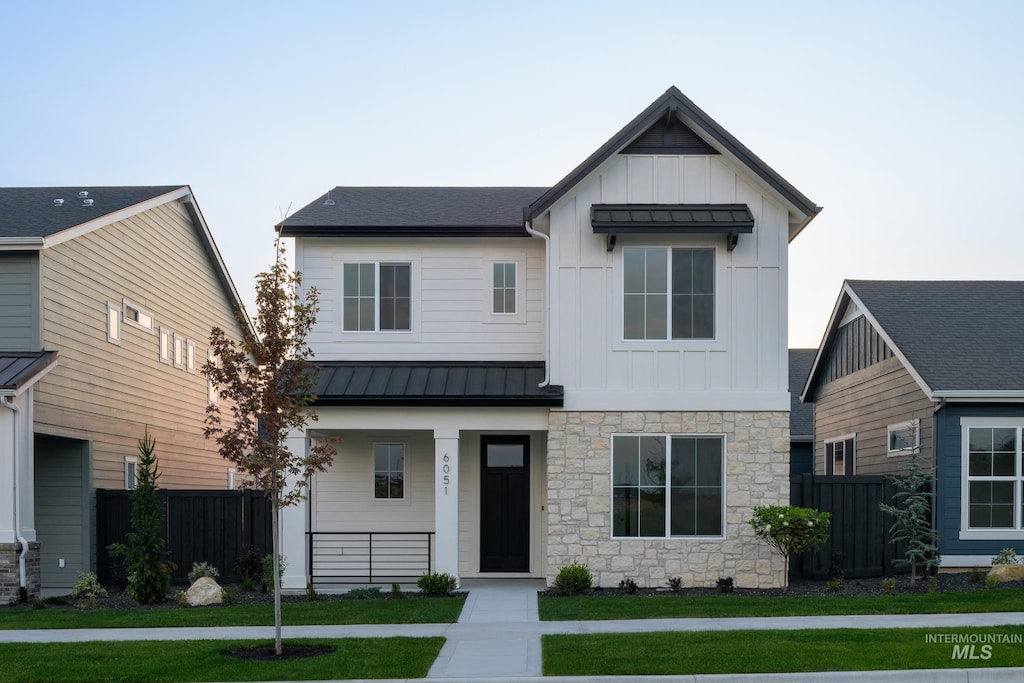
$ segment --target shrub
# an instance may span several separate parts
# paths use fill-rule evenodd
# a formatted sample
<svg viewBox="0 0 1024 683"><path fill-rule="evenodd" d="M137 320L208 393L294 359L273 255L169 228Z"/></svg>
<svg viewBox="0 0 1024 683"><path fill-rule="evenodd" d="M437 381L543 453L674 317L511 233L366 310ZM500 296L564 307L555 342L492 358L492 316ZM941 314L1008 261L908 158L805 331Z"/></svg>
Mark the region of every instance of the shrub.
<svg viewBox="0 0 1024 683"><path fill-rule="evenodd" d="M308 601L313 602L319 600L319 595L315 589L312 582L307 582L306 589L306 595Z"/></svg>
<svg viewBox="0 0 1024 683"><path fill-rule="evenodd" d="M971 583L974 584L980 583L983 579L983 574L978 567L973 567L971 571L970 580Z"/></svg>
<svg viewBox="0 0 1024 683"><path fill-rule="evenodd" d="M890 595L894 595L896 587L896 582L895 578L890 577L882 580L882 589L885 594Z"/></svg>
<svg viewBox="0 0 1024 683"><path fill-rule="evenodd" d="M845 586L842 575L839 575L829 580L827 584L827 588L831 593L835 594L841 592L845 590Z"/></svg>
<svg viewBox="0 0 1024 683"><path fill-rule="evenodd" d="M937 577L933 576L927 579L926 592L933 593L937 591L939 586Z"/></svg>
<svg viewBox="0 0 1024 683"><path fill-rule="evenodd" d="M817 511L813 509L788 506L756 506L754 510L754 515L750 522L758 538L766 542L786 557L816 548L828 539L828 528L831 517L830 513Z"/></svg>
<svg viewBox="0 0 1024 683"><path fill-rule="evenodd" d="M195 562L187 576L190 584L194 584L199 578L204 578L217 579L219 575L217 568L205 562Z"/></svg>
<svg viewBox="0 0 1024 683"><path fill-rule="evenodd" d="M397 583L392 583L391 588L391 598L396 599L403 599L404 595L399 584Z"/></svg>
<svg viewBox="0 0 1024 683"><path fill-rule="evenodd" d="M82 604L86 606L92 606L96 599L108 597L107 591L99 584L95 573L91 572L79 572L72 590L72 596L81 600Z"/></svg>
<svg viewBox="0 0 1024 683"><path fill-rule="evenodd" d="M619 582L619 590L628 595L631 595L636 593L638 589L636 582L631 578L628 577L623 579Z"/></svg>
<svg viewBox="0 0 1024 683"><path fill-rule="evenodd" d="M677 576L668 579L667 584L673 593L678 593L681 589L683 584L682 577Z"/></svg>
<svg viewBox="0 0 1024 683"><path fill-rule="evenodd" d="M236 560L234 564L234 569L240 575L242 589L248 591L252 591L256 590L256 580L261 576L263 569L262 557L254 546L249 545L242 548L242 553Z"/></svg>
<svg viewBox="0 0 1024 683"><path fill-rule="evenodd" d="M445 597L453 595L457 587L458 581L456 577L446 573L435 573L422 574L417 581L417 585L424 594L437 597Z"/></svg>
<svg viewBox="0 0 1024 683"><path fill-rule="evenodd" d="M716 587L720 592L727 593L733 592L735 588L733 577L719 577L716 582Z"/></svg>
<svg viewBox="0 0 1024 683"><path fill-rule="evenodd" d="M993 566L1001 564L1020 564L1022 559L1017 556L1016 551L1012 548L1007 547L1002 549L997 556L993 558L991 562Z"/></svg>
<svg viewBox="0 0 1024 683"><path fill-rule="evenodd" d="M187 598L186 591L179 590L174 593L174 598L176 602L179 607L188 607L189 605Z"/></svg>
<svg viewBox="0 0 1024 683"><path fill-rule="evenodd" d="M990 576L986 578L986 587L990 589L996 588L999 582L993 577Z"/></svg>
<svg viewBox="0 0 1024 683"><path fill-rule="evenodd" d="M901 477L889 477L896 489L892 504L879 503L879 508L884 512L893 516L894 520L890 530L892 544L906 543L905 557L892 560L897 565L910 565L912 582L918 579L918 567L927 572L938 569L941 561L937 549L937 533L931 523L931 500L934 496L935 480L935 470L926 466L921 456L921 447L914 447L910 452L905 472Z"/></svg>
<svg viewBox="0 0 1024 683"><path fill-rule="evenodd" d="M273 592L274 588L273 555L267 555L262 558L261 563L262 570L261 577L263 586L265 592ZM283 577L284 571L287 565L286 558L282 555L278 555L278 569L279 579Z"/></svg>
<svg viewBox="0 0 1024 683"><path fill-rule="evenodd" d="M557 591L570 596L580 595L589 591L593 585L593 577L587 565L574 561L570 564L562 567L556 577L553 586Z"/></svg>
<svg viewBox="0 0 1024 683"><path fill-rule="evenodd" d="M69 601L63 596L50 596L42 600L43 603L48 606L65 606L69 604Z"/></svg>
<svg viewBox="0 0 1024 683"><path fill-rule="evenodd" d="M31 606L33 610L41 610L46 608L45 601L38 599L32 601Z"/></svg>
<svg viewBox="0 0 1024 683"><path fill-rule="evenodd" d="M367 587L353 588L348 591L347 596L352 599L374 599L379 597L381 589L375 586L369 586Z"/></svg>
<svg viewBox="0 0 1024 683"><path fill-rule="evenodd" d="M234 601L234 597L232 593L228 590L222 588L222 594L221 592L222 602L222 606L228 606L233 605Z"/></svg>

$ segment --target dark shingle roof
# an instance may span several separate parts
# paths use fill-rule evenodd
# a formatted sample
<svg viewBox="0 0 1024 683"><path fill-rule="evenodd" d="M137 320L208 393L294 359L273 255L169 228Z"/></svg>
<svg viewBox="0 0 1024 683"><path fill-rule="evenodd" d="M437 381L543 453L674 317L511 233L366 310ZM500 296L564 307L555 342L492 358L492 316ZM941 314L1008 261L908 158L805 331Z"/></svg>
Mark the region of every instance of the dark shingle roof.
<svg viewBox="0 0 1024 683"><path fill-rule="evenodd" d="M937 396L948 392L985 392L1024 391L1024 281L864 281L854 280L846 283L895 346Z"/></svg>
<svg viewBox="0 0 1024 683"><path fill-rule="evenodd" d="M336 187L283 221L278 226L284 236L374 236L379 235L432 236L494 235L528 236L524 229L523 209L547 189L537 187Z"/></svg>
<svg viewBox="0 0 1024 683"><path fill-rule="evenodd" d="M560 386L537 387L545 375L543 362L442 362L324 361L316 363L319 374L315 390L317 399L314 405L328 406L341 405L376 405L409 406L441 405L454 406L562 406L564 392Z"/></svg>
<svg viewBox="0 0 1024 683"><path fill-rule="evenodd" d="M789 389L791 396L790 429L790 439L796 441L809 441L813 439L814 416L813 409L813 403L804 403L799 399L818 349L789 349Z"/></svg>
<svg viewBox="0 0 1024 683"><path fill-rule="evenodd" d="M41 372L57 360L58 351L43 351L36 352L0 352L0 391L7 393L18 392L25 383L29 383Z"/></svg>
<svg viewBox="0 0 1024 683"><path fill-rule="evenodd" d="M166 186L106 187L46 187L0 188L0 238L22 238L45 237L105 215L184 187L184 185ZM83 191L88 193L88 199L93 199L93 205L87 206L79 195ZM64 199L63 205L56 207L54 199Z"/></svg>

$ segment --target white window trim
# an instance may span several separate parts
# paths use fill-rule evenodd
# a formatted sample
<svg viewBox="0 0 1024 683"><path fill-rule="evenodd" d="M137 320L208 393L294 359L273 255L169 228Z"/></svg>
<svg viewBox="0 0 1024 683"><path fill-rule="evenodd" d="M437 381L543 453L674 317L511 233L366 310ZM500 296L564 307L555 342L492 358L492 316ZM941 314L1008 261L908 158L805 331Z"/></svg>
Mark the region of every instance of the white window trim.
<svg viewBox="0 0 1024 683"><path fill-rule="evenodd" d="M185 368L188 373L196 373L196 350L195 343L187 338L185 341Z"/></svg>
<svg viewBox="0 0 1024 683"><path fill-rule="evenodd" d="M919 420L910 420L899 423L893 424L887 426L887 457L895 457L907 454L921 446L921 429ZM894 431L902 431L910 428L914 428L915 432L913 445L908 447L896 449L891 449L892 439L892 435Z"/></svg>
<svg viewBox="0 0 1024 683"><path fill-rule="evenodd" d="M518 253L505 257L493 258L486 262L487 271L484 280L487 284L487 289L483 297L484 324L523 324L527 323L526 314L526 298L527 286L526 271L527 257L525 253ZM516 272L515 313L496 313L493 309L494 277L494 264L514 264Z"/></svg>
<svg viewBox="0 0 1024 683"><path fill-rule="evenodd" d="M158 339L158 357L160 362L171 365L173 360L173 332L160 325Z"/></svg>
<svg viewBox="0 0 1024 683"><path fill-rule="evenodd" d="M1021 470L1021 451L1024 446L1024 418L970 418L964 417L960 419L961 433L961 521L959 535L959 540L1024 540L1024 519L1021 519L1021 497L1024 493L1024 474ZM969 481L1007 481L1006 477L969 477L969 431L970 427L983 428L1014 428L1018 429L1017 450L1014 460L1017 471L1014 482L1015 486L1014 514L1015 528L1000 529L996 528L969 528Z"/></svg>
<svg viewBox="0 0 1024 683"><path fill-rule="evenodd" d="M338 297L335 331L339 341L365 341L372 336L380 336L388 342L411 343L421 341L421 332L420 317L422 309L422 286L417 286L421 281L421 260L420 255L379 253L362 255L362 258L356 259L342 255L335 256L335 279ZM411 295L410 330L344 330L344 264L369 264L367 263L382 264L408 264L410 268L410 285ZM379 325L379 291L375 296L378 308L376 325ZM379 269L375 274L379 289Z"/></svg>
<svg viewBox="0 0 1024 683"><path fill-rule="evenodd" d="M106 305L106 316L105 325L107 341L120 346L121 326L121 306L117 303L108 301Z"/></svg>
<svg viewBox="0 0 1024 683"><path fill-rule="evenodd" d="M237 473L236 469L232 468L227 468L227 490L235 490L237 485L236 479Z"/></svg>
<svg viewBox="0 0 1024 683"><path fill-rule="evenodd" d="M121 314L123 322L133 327L147 332L151 334L154 332L154 317L152 313L128 300L123 298L122 303L122 309ZM129 310L134 310L143 321L148 320L148 324L134 320L129 314Z"/></svg>
<svg viewBox="0 0 1024 683"><path fill-rule="evenodd" d="M728 483L727 474L728 474L727 459L728 450L727 435L719 433L663 433L626 432L612 434L609 451L609 481L610 485L609 500L609 537L615 540L686 540L723 541L727 539L728 520L726 515L728 495L727 487ZM670 488L671 467L669 445L672 437L698 438L709 437L721 439L722 449L721 465L722 469L722 505L721 509L722 535L670 535L671 525L671 505L666 503L665 520L666 536L614 536L614 440L617 436L640 437L663 437L666 441L666 491Z"/></svg>
<svg viewBox="0 0 1024 683"><path fill-rule="evenodd" d="M727 291L729 280L725 275L727 257L723 253L718 244L709 240L692 238L685 242L671 241L655 244L641 242L633 243L620 239L614 253L614 266L618 271L612 303L613 312L608 321L612 351L662 351L697 350L728 351L727 321L726 312L732 305L731 292ZM648 340L624 339L624 306L625 272L623 256L625 246L642 248L691 249L706 249L714 252L714 294L715 298L714 329L715 337L707 339L682 339Z"/></svg>
<svg viewBox="0 0 1024 683"><path fill-rule="evenodd" d="M370 500L372 504L391 506L407 506L411 504L411 499L409 485L409 446L406 441L386 438L379 438L370 440L370 456L369 460L370 468ZM375 480L376 472L374 452L377 445L395 446L400 444L403 448L403 496L399 498L377 498L375 492Z"/></svg>
<svg viewBox="0 0 1024 683"><path fill-rule="evenodd" d="M175 333L172 338L172 363L175 368L184 369L185 367L187 352L187 346L186 348L187 339L181 335Z"/></svg>
<svg viewBox="0 0 1024 683"><path fill-rule="evenodd" d="M137 485L138 458L134 456L125 456L124 461L124 488L127 490L133 490Z"/></svg>
<svg viewBox="0 0 1024 683"><path fill-rule="evenodd" d="M856 474L856 466L857 438L856 433L851 433L824 440L823 445L824 464L826 476L851 476ZM834 475L834 463L829 463L828 445L846 441L851 439L853 443L853 454L844 453L844 475ZM851 471L846 472L847 468Z"/></svg>

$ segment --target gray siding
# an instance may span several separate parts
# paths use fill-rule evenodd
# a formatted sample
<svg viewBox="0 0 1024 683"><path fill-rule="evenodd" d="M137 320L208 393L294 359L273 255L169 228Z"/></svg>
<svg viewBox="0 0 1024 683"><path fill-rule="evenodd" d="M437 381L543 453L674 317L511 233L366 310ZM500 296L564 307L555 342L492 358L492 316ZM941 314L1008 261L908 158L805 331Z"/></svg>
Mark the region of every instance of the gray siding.
<svg viewBox="0 0 1024 683"><path fill-rule="evenodd" d="M217 454L215 442L205 440L202 433L207 397L206 380L197 370L205 362L210 329L219 325L237 339L240 333L228 299L183 208L174 203L160 206L47 249L42 264L43 340L45 347L59 349L61 358L56 368L40 382L36 391L35 420L36 432L89 441L92 455L92 488L123 488L123 457L137 455L137 443L147 426L157 445L162 488L225 488L228 464ZM107 301L120 305L124 298L154 315L154 330L149 332L122 322L120 345L107 342L105 323ZM159 361L159 330L161 326L195 342L197 372L192 373Z"/></svg>
<svg viewBox="0 0 1024 683"><path fill-rule="evenodd" d="M39 320L39 303L38 254L34 252L0 252L0 348L9 351L40 351Z"/></svg>
<svg viewBox="0 0 1024 683"><path fill-rule="evenodd" d="M887 426L916 418L920 420L922 454L929 463L932 459L932 415L935 404L928 399L909 373L897 358L890 358L823 385L815 397L814 473L825 473L824 442L848 434L856 434L856 474L900 473L906 467L906 456L888 457Z"/></svg>

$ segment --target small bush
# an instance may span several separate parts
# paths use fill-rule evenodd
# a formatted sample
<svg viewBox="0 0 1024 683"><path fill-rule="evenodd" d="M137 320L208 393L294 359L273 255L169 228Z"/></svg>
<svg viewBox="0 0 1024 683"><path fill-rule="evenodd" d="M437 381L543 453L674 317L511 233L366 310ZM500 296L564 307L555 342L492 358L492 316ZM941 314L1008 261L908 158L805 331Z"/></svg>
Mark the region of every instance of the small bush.
<svg viewBox="0 0 1024 683"><path fill-rule="evenodd" d="M626 578L622 579L619 583L619 590L628 595L631 595L636 593L638 589L636 582L631 578Z"/></svg>
<svg viewBox="0 0 1024 683"><path fill-rule="evenodd" d="M217 568L205 562L195 562L187 576L190 584L194 584L199 578L208 578L216 580L220 574Z"/></svg>
<svg viewBox="0 0 1024 683"><path fill-rule="evenodd" d="M392 583L391 588L391 598L396 599L403 599L404 595L399 584L397 583Z"/></svg>
<svg viewBox="0 0 1024 683"><path fill-rule="evenodd" d="M44 601L37 599L32 601L31 606L33 610L41 610L46 608L46 605Z"/></svg>
<svg viewBox="0 0 1024 683"><path fill-rule="evenodd" d="M896 582L895 578L891 578L882 579L882 589L885 594L890 595L894 595L896 587Z"/></svg>
<svg viewBox="0 0 1024 683"><path fill-rule="evenodd" d="M367 586L369 587L353 588L348 591L347 596L352 599L375 599L380 596L381 588L374 586Z"/></svg>
<svg viewBox="0 0 1024 683"><path fill-rule="evenodd" d="M719 577L716 582L716 588L723 593L732 593L735 589L734 581L733 577Z"/></svg>
<svg viewBox="0 0 1024 683"><path fill-rule="evenodd" d="M95 573L91 572L83 572L79 571L77 578L72 590L72 596L81 600L82 604L88 606L92 606L97 598L104 598L108 596L107 591L99 584Z"/></svg>
<svg viewBox="0 0 1024 683"><path fill-rule="evenodd" d="M939 586L937 577L930 577L927 581L926 588L926 592L933 593L937 591Z"/></svg>
<svg viewBox="0 0 1024 683"><path fill-rule="evenodd" d="M261 559L262 570L261 577L264 591L269 593L274 591L273 555L266 555ZM278 560L278 579L282 578L287 564L286 559L283 555L279 555Z"/></svg>
<svg viewBox="0 0 1024 683"><path fill-rule="evenodd" d="M681 589L683 584L682 577L677 576L668 579L667 584L673 593L678 593Z"/></svg>
<svg viewBox="0 0 1024 683"><path fill-rule="evenodd" d="M984 577L982 571L977 567L973 567L971 571L970 581L973 584L981 583Z"/></svg>
<svg viewBox="0 0 1024 683"><path fill-rule="evenodd" d="M986 587L990 589L994 589L998 586L998 581L993 577L986 577Z"/></svg>
<svg viewBox="0 0 1024 683"><path fill-rule="evenodd" d="M836 577L829 580L827 584L827 588L831 593L835 594L841 592L845 590L845 585L841 575Z"/></svg>
<svg viewBox="0 0 1024 683"><path fill-rule="evenodd" d="M69 602L66 597L62 596L52 596L43 599L42 601L45 605L50 606L65 606L69 604Z"/></svg>
<svg viewBox="0 0 1024 683"><path fill-rule="evenodd" d="M1021 560L1017 555L1016 551L1012 548L1007 547L1002 549L997 556L992 559L992 564L993 566L1001 564L1020 564Z"/></svg>
<svg viewBox="0 0 1024 683"><path fill-rule="evenodd" d="M437 597L445 597L453 595L457 587L458 581L456 577L446 573L429 573L421 576L417 581L417 585L424 594Z"/></svg>
<svg viewBox="0 0 1024 683"><path fill-rule="evenodd" d="M222 589L221 598L222 596L222 606L230 606L234 604L234 599L233 595L230 591L226 589Z"/></svg>
<svg viewBox="0 0 1024 683"><path fill-rule="evenodd" d="M307 582L306 589L306 595L308 601L313 602L319 600L319 595L315 589L312 582Z"/></svg>
<svg viewBox="0 0 1024 683"><path fill-rule="evenodd" d="M174 593L174 598L178 606L183 608L189 606L187 598L185 591L179 590Z"/></svg>
<svg viewBox="0 0 1024 683"><path fill-rule="evenodd" d="M566 595L574 596L586 593L593 587L593 577L587 565L574 561L570 564L562 567L556 577L553 586L558 591Z"/></svg>
<svg viewBox="0 0 1024 683"><path fill-rule="evenodd" d="M242 553L236 560L234 564L234 568L241 578L241 583L243 590L252 591L256 590L256 581L261 575L263 570L262 557L258 552L254 546L249 545L242 548Z"/></svg>

